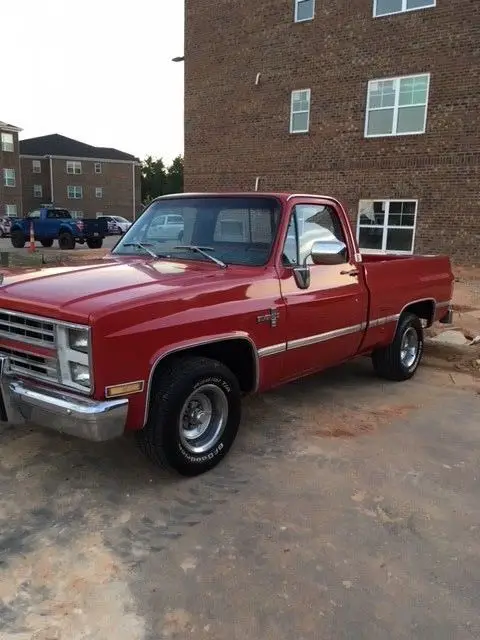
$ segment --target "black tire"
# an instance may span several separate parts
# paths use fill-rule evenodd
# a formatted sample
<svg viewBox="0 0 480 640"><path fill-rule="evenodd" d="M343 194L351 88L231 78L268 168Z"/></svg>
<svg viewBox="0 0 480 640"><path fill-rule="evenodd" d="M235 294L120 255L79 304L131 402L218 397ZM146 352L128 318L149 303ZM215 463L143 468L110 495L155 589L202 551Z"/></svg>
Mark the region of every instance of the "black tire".
<svg viewBox="0 0 480 640"><path fill-rule="evenodd" d="M177 239L180 243L181 242L183 241L184 233L182 230L178 235Z"/></svg>
<svg viewBox="0 0 480 640"><path fill-rule="evenodd" d="M45 239L40 241L43 247L45 248L49 248L53 246L53 239Z"/></svg>
<svg viewBox="0 0 480 640"><path fill-rule="evenodd" d="M136 433L137 441L144 454L157 465L168 469L184 476L196 476L213 468L226 456L236 437L241 419L241 393L237 379L231 371L218 361L201 357L187 357L174 360L166 366L154 384L152 391L148 421L144 428ZM181 426L181 415L187 411L187 401L196 391L198 399L212 394L210 399L213 419L209 418L204 434L194 440L194 425L189 424ZM192 398L190 420L196 407L197 418L201 419L202 407L194 404L196 398ZM214 439L216 421L223 412L223 431L218 430L217 439ZM205 449L200 452L194 450L195 446L202 445L202 437ZM217 411L218 405L227 412ZM211 443L207 442L209 434Z"/></svg>
<svg viewBox="0 0 480 640"><path fill-rule="evenodd" d="M26 239L24 233L20 230L14 230L11 234L11 242L13 247L16 248L23 248L25 244Z"/></svg>
<svg viewBox="0 0 480 640"><path fill-rule="evenodd" d="M86 240L87 246L91 249L97 249L101 248L103 243L103 239L101 238L90 238Z"/></svg>
<svg viewBox="0 0 480 640"><path fill-rule="evenodd" d="M420 320L416 315L406 312L400 318L393 341L390 345L384 348L376 350L372 355L373 366L377 375L388 380L395 381L404 381L413 377L417 370L422 358L424 349L424 334L422 325ZM408 334L416 345L412 346L409 352L410 358L407 357L408 353L402 347Z"/></svg>
<svg viewBox="0 0 480 640"><path fill-rule="evenodd" d="M71 250L75 248L75 239L72 233L64 232L59 235L58 242L59 246L61 250Z"/></svg>

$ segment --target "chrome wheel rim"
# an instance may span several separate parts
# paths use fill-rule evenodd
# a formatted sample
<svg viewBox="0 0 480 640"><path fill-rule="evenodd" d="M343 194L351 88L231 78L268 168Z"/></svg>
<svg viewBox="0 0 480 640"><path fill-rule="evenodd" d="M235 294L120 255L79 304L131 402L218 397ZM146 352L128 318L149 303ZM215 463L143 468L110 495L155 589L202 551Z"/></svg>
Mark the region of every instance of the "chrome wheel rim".
<svg viewBox="0 0 480 640"><path fill-rule="evenodd" d="M401 345L400 356L402 364L409 369L414 365L418 357L420 343L418 333L414 327L409 327L403 335Z"/></svg>
<svg viewBox="0 0 480 640"><path fill-rule="evenodd" d="M196 389L186 400L181 410L179 424L180 440L185 449L194 454L202 454L213 448L219 441L225 429L228 417L228 401L223 389L213 384L204 384Z"/></svg>

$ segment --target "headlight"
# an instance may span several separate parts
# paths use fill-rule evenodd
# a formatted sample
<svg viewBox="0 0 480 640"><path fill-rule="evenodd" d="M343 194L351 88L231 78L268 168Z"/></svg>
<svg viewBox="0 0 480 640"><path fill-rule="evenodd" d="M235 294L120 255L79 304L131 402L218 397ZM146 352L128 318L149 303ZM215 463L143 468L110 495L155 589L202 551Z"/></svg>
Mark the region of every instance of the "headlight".
<svg viewBox="0 0 480 640"><path fill-rule="evenodd" d="M71 349L85 353L88 353L89 339L89 333L88 329L70 328L68 330L68 342Z"/></svg>
<svg viewBox="0 0 480 640"><path fill-rule="evenodd" d="M70 362L70 369L71 377L72 381L88 388L90 387L90 371L88 366L74 362Z"/></svg>
<svg viewBox="0 0 480 640"><path fill-rule="evenodd" d="M91 372L90 351L90 346L91 336L89 327L65 324L59 323L56 327L56 341L59 370L59 380L64 386L80 390L84 392L92 390L93 384L93 380Z"/></svg>

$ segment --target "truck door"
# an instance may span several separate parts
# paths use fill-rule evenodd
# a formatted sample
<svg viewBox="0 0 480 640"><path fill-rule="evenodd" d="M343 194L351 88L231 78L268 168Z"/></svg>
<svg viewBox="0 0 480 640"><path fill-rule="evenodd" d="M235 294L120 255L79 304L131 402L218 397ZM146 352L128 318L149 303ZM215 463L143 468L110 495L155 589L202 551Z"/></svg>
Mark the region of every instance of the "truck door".
<svg viewBox="0 0 480 640"><path fill-rule="evenodd" d="M287 336L286 371L292 378L337 364L354 356L360 346L368 311L368 296L361 269L356 267L353 243L349 229L344 226L339 212L331 201L298 201L292 206L279 274L282 294L287 308ZM309 256L314 242L328 242L339 241L345 244L341 264L314 264ZM305 263L308 267L310 283L307 288L300 288L295 277L294 270Z"/></svg>
<svg viewBox="0 0 480 640"><path fill-rule="evenodd" d="M26 218L25 231L27 238L29 238L30 230L30 224L33 223L34 233L36 239L40 239L42 237L41 228L41 210L34 210L29 213Z"/></svg>

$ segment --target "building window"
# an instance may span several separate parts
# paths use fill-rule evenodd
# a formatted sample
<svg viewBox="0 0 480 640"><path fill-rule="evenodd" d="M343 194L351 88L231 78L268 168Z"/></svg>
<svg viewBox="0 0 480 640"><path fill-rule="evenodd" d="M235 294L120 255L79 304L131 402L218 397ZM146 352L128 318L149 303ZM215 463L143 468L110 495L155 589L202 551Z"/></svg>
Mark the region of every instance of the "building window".
<svg viewBox="0 0 480 640"><path fill-rule="evenodd" d="M5 169L3 170L4 182L4 186L9 187L15 187L16 185L16 178L15 169Z"/></svg>
<svg viewBox="0 0 480 640"><path fill-rule="evenodd" d="M359 213L357 227L357 240L362 251L402 253L411 254L413 251L418 204L416 200L388 200L384 201L378 200L361 200L359 204Z"/></svg>
<svg viewBox="0 0 480 640"><path fill-rule="evenodd" d="M6 204L5 207L5 213L7 217L17 217L17 205L13 204Z"/></svg>
<svg viewBox="0 0 480 640"><path fill-rule="evenodd" d="M83 190L82 186L75 186L69 185L67 188L67 193L68 199L82 199L83 197Z"/></svg>
<svg viewBox="0 0 480 640"><path fill-rule="evenodd" d="M436 0L374 0L374 17L389 15L412 11L420 9L435 7L436 5Z"/></svg>
<svg viewBox="0 0 480 640"><path fill-rule="evenodd" d="M73 210L75 211L70 211L71 216L75 219L83 219L84 217L84 212L79 210Z"/></svg>
<svg viewBox="0 0 480 640"><path fill-rule="evenodd" d="M102 198L103 196L103 187L96 187L95 190L95 197L98 198Z"/></svg>
<svg viewBox="0 0 480 640"><path fill-rule="evenodd" d="M2 151L7 152L14 152L14 141L13 134L9 133L6 133L2 132L1 135L1 147Z"/></svg>
<svg viewBox="0 0 480 640"><path fill-rule="evenodd" d="M290 133L305 133L309 131L310 105L311 89L307 89L305 90L297 90L292 92L291 97Z"/></svg>
<svg viewBox="0 0 480 640"><path fill-rule="evenodd" d="M94 168L95 175L96 174L101 174L102 172L102 164L98 162L99 163L95 163Z"/></svg>
<svg viewBox="0 0 480 640"><path fill-rule="evenodd" d="M376 137L421 134L425 133L426 127L430 74L422 74L423 75L408 76L386 79L373 80L368 83L367 108L365 127L365 137Z"/></svg>
<svg viewBox="0 0 480 640"><path fill-rule="evenodd" d="M295 22L298 22L311 20L314 18L315 10L315 0L294 0L295 8Z"/></svg>
<svg viewBox="0 0 480 640"><path fill-rule="evenodd" d="M38 160L33 160L32 163L32 172L35 173L41 173L41 162Z"/></svg>
<svg viewBox="0 0 480 640"><path fill-rule="evenodd" d="M43 189L42 185L35 184L33 187L33 194L35 198L42 198L43 196Z"/></svg>
<svg viewBox="0 0 480 640"><path fill-rule="evenodd" d="M66 164L66 168L67 174L81 174L82 172L82 167L81 162L75 161L67 161Z"/></svg>

